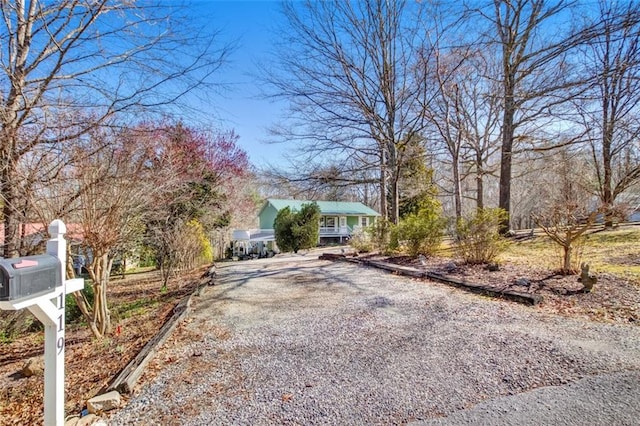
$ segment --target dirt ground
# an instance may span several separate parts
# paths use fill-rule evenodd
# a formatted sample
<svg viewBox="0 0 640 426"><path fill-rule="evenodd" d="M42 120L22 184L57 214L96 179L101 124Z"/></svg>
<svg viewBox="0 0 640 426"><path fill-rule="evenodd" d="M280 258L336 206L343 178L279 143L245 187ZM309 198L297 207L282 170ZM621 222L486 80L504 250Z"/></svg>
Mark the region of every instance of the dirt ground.
<svg viewBox="0 0 640 426"><path fill-rule="evenodd" d="M640 325L640 284L631 279L615 276L611 274L597 274L598 280L592 293L576 292L582 289L582 285L577 279L577 275L559 275L548 269L538 268L510 263L501 264L498 271L489 271L485 265L468 265L457 263L448 258L434 256L422 261L407 256L379 257L377 259L432 272L437 272L449 277L469 282L494 286L498 290L509 289L527 293L539 294L544 298L539 308L550 312L575 317L580 317L603 322L629 323Z"/></svg>
<svg viewBox="0 0 640 426"><path fill-rule="evenodd" d="M109 300L115 334L99 341L93 338L87 326L67 324L65 360L66 372L66 404L65 411L67 415L79 413L85 406L86 400L100 393L115 375L124 368L127 364L157 332L167 319L171 317L175 305L184 297L191 294L198 284L203 270L198 270L174 280L166 293L162 293L159 272L135 274L123 279L113 278L109 285ZM44 356L44 333L40 331L28 334L13 341L0 343L0 425L42 424L44 382L42 374L24 377L19 373L27 360Z"/></svg>

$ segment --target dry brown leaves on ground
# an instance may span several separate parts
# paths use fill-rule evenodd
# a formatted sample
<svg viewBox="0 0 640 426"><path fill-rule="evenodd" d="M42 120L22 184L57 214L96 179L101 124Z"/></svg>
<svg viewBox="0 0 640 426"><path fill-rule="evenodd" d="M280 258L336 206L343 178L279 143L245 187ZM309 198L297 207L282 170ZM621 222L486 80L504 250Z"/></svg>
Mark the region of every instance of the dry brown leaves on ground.
<svg viewBox="0 0 640 426"><path fill-rule="evenodd" d="M172 316L175 305L183 298L191 294L200 282L199 277L203 270L199 270L183 276L171 283L167 292L161 293L161 281L158 273L148 273L129 276L123 280L114 279L109 285L109 299L115 334L100 340L94 339L86 326L67 325L65 359L66 375L65 385L66 393L65 411L67 415L79 413L84 407L87 400L102 391L109 383L159 330L166 320ZM43 420L43 396L44 380L42 374L26 378L19 373L27 359L43 356L44 347L44 332L38 332L27 335L9 343L0 343L0 425L31 424L41 424ZM118 308L127 305L136 306L117 317Z"/></svg>
<svg viewBox="0 0 640 426"><path fill-rule="evenodd" d="M431 272L437 272L449 277L469 282L493 286L499 291L509 289L521 292L538 294L545 298L538 308L549 312L569 316L575 316L598 321L623 323L640 325L640 284L632 280L608 274L597 274L598 280L592 293L577 292L582 286L577 275L559 275L550 270L533 268L529 266L510 264L501 264L498 271L489 271L485 265L472 265L457 263L448 258L430 257L422 262L415 258L404 256L397 257L378 257L378 259Z"/></svg>

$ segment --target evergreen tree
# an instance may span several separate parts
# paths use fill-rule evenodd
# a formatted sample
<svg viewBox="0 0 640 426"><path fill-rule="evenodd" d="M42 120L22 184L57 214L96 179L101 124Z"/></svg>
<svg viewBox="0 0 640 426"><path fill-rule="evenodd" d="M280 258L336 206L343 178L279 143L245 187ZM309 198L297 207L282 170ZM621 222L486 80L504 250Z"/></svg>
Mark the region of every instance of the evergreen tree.
<svg viewBox="0 0 640 426"><path fill-rule="evenodd" d="M274 222L274 228L276 243L282 252L292 251L294 246L292 227L294 220L295 213L293 213L289 207L286 207L279 211Z"/></svg>
<svg viewBox="0 0 640 426"><path fill-rule="evenodd" d="M274 224L276 243L282 252L287 252L292 251L296 253L301 249L311 248L316 246L319 238L319 232L320 208L314 201L313 203L303 204L299 212L292 212L290 208L286 207L278 212Z"/></svg>

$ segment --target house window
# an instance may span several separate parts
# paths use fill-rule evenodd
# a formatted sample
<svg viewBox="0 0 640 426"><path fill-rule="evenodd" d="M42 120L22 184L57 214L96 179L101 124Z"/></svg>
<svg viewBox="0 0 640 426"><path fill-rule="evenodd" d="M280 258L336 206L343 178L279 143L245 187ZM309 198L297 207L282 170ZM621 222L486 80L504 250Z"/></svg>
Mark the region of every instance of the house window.
<svg viewBox="0 0 640 426"><path fill-rule="evenodd" d="M368 225L368 217L364 216L365 217L361 217L361 226L363 227L367 227Z"/></svg>
<svg viewBox="0 0 640 426"><path fill-rule="evenodd" d="M340 220L340 226L341 228L345 228L347 226L346 223L346 217L341 216L339 220Z"/></svg>
<svg viewBox="0 0 640 426"><path fill-rule="evenodd" d="M335 226L335 217L326 217L326 227L329 228L334 228Z"/></svg>
<svg viewBox="0 0 640 426"><path fill-rule="evenodd" d="M325 225L325 218L323 215L320 219L319 227L320 225L320 227L324 227Z"/></svg>

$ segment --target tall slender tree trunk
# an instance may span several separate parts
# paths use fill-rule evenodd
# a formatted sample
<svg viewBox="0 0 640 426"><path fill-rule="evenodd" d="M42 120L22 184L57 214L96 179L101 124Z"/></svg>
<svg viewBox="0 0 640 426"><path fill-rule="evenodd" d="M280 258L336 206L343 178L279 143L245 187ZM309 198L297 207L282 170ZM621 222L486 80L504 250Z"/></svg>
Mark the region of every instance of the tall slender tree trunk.
<svg viewBox="0 0 640 426"><path fill-rule="evenodd" d="M385 220L389 218L387 203L387 173L386 156L383 149L380 153L380 175L379 179L380 195L380 213Z"/></svg>
<svg viewBox="0 0 640 426"><path fill-rule="evenodd" d="M482 156L478 153L476 160L476 189L477 193L476 198L476 208L478 212L484 208L484 185L482 165Z"/></svg>
<svg viewBox="0 0 640 426"><path fill-rule="evenodd" d="M12 160L3 158L4 162L0 176L1 191L3 198L3 208L4 234L3 257L8 258L18 257L19 219L18 211L14 208L19 199L19 194L16 185L17 182L15 166Z"/></svg>
<svg viewBox="0 0 640 426"><path fill-rule="evenodd" d="M456 149L452 158L452 162L454 185L454 204L456 219L457 220L461 219L462 215L462 207L461 186L461 182L459 166L459 154Z"/></svg>
<svg viewBox="0 0 640 426"><path fill-rule="evenodd" d="M602 162L603 172L601 192L601 201L605 210L605 227L610 228L613 226L613 220L610 212L614 202L612 188L612 161L611 148L613 140L613 126L610 120L609 101L608 84L605 84L605 92L603 102L603 111L602 115L603 124L602 147Z"/></svg>
<svg viewBox="0 0 640 426"><path fill-rule="evenodd" d="M509 230L510 208L511 183L512 171L512 154L514 134L514 120L515 114L514 89L514 77L510 72L505 74L504 92L504 106L502 130L501 163L500 170L499 193L499 207L503 209L507 212L507 218L501 225L500 230L502 234L506 234Z"/></svg>
<svg viewBox="0 0 640 426"><path fill-rule="evenodd" d="M611 34L607 31L605 34L606 43L603 58L603 65L602 102L602 158L603 174L601 182L601 202L605 210L605 227L609 228L612 227L612 219L609 213L610 208L613 204L613 200L611 188L611 146L613 138L613 126L610 119L614 114L611 93L612 76L610 52L609 48L611 39Z"/></svg>
<svg viewBox="0 0 640 426"><path fill-rule="evenodd" d="M399 181L398 177L396 173L391 180L391 185L390 189L391 201L390 209L391 209L390 215L390 219L392 223L397 224L399 221Z"/></svg>
<svg viewBox="0 0 640 426"><path fill-rule="evenodd" d="M369 206L369 183L365 183L363 186L363 201L365 205Z"/></svg>
<svg viewBox="0 0 640 426"><path fill-rule="evenodd" d="M567 245L563 246L563 274L570 274L572 271L571 265L572 247L571 243L570 241Z"/></svg>
<svg viewBox="0 0 640 426"><path fill-rule="evenodd" d="M389 195L390 205L388 206L389 210L389 218L392 223L397 224L399 220L399 179L400 173L398 161L397 148L395 142L388 142L388 168L391 172L390 180Z"/></svg>
<svg viewBox="0 0 640 426"><path fill-rule="evenodd" d="M460 151L462 143L461 130L460 126L457 126L456 131L455 143L453 145L453 171L454 181L455 203L455 208L456 220L460 220L462 216L462 193L460 171ZM454 105L456 113L456 117L461 117L462 113L460 103L460 92L457 83L454 87L455 94ZM449 116L447 115L447 121ZM459 119L457 119L457 120L459 124Z"/></svg>

